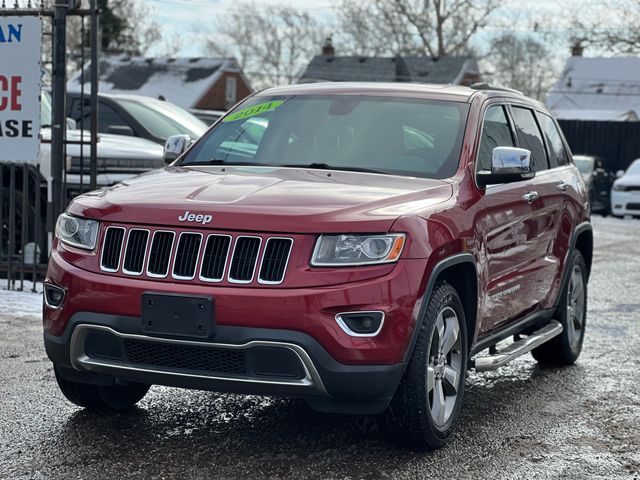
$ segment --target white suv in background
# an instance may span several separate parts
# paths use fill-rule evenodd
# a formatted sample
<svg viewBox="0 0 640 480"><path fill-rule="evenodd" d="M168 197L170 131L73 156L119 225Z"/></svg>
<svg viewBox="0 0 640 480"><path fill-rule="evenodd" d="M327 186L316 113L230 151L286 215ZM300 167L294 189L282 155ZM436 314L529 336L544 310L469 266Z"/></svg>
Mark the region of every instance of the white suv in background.
<svg viewBox="0 0 640 480"><path fill-rule="evenodd" d="M620 177L614 182L611 194L612 215L620 217L627 215L632 215L636 217L640 217L640 159L636 159Z"/></svg>

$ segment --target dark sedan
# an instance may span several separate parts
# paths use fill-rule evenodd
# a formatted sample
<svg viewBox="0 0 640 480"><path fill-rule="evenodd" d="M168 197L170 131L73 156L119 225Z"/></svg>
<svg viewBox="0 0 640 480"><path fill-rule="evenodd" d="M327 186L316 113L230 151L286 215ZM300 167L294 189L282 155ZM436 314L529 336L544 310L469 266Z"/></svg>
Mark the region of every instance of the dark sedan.
<svg viewBox="0 0 640 480"><path fill-rule="evenodd" d="M597 213L606 216L611 214L611 206L610 197L612 185L615 178L613 174L605 169L603 159L599 157L590 155L573 155L574 162L582 175L589 190L589 194L592 213Z"/></svg>

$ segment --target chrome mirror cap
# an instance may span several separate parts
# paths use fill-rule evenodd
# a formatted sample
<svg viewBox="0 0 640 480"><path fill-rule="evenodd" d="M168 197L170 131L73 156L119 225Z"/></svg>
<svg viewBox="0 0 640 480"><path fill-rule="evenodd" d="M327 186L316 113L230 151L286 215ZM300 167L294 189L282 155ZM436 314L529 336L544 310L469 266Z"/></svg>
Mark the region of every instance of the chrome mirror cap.
<svg viewBox="0 0 640 480"><path fill-rule="evenodd" d="M166 163L171 163L183 154L190 146L192 142L191 138L187 135L175 135L168 138L165 144L163 154L163 158Z"/></svg>
<svg viewBox="0 0 640 480"><path fill-rule="evenodd" d="M495 147L492 152L492 156L491 171L479 171L477 176L479 186L483 187L488 185L514 182L529 179L535 177L535 171L531 159L531 153L529 150L512 147Z"/></svg>

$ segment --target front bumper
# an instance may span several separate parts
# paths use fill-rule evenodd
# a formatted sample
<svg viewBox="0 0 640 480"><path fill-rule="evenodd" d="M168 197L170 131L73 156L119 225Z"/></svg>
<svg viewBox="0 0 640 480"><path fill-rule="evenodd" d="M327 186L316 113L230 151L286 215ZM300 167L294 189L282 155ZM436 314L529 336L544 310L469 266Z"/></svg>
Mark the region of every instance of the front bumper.
<svg viewBox="0 0 640 480"><path fill-rule="evenodd" d="M611 210L613 215L620 216L629 215L640 216L640 191L614 191L611 192Z"/></svg>
<svg viewBox="0 0 640 480"><path fill-rule="evenodd" d="M46 281L66 289L66 297L59 309L44 307L45 342L47 353L62 375L72 380L88 383L113 383L121 380L227 392L305 397L316 409L335 412L374 413L385 409L404 372L404 357L421 303L418 299L427 260L403 260L388 275L363 281L329 287L294 289L269 289L238 287L203 286L182 282L170 283L139 279L125 279L81 270L66 261L53 249ZM208 338L193 340L147 336L142 333L141 297L144 292L168 293L190 295L212 295L215 299L215 328ZM224 355L231 350L245 354L247 369L240 372L208 370L189 364L168 364L147 360L133 361L126 355L91 354L86 351L87 332L101 331L116 338L117 342L141 342L147 350L160 348L159 358L187 357L174 348L185 348L195 355L210 356L214 349ZM347 334L335 320L336 312L382 310L385 314L384 326L378 335L371 337L354 337ZM265 347L273 349L267 358L289 357L291 365L260 372L254 366L264 364Z"/></svg>
<svg viewBox="0 0 640 480"><path fill-rule="evenodd" d="M216 328L216 342L192 341L141 335L141 322L136 318L86 312L79 312L72 317L62 337L44 333L44 341L47 354L61 375L72 381L101 385L110 385L125 381L234 393L304 397L314 408L322 411L348 413L379 413L387 407L404 371L404 364L384 365L345 365L335 361L317 341L301 332L222 326ZM201 361L190 366L188 359L195 355L192 349L214 350L219 358L221 352L242 352L248 359L248 366L241 372L226 368L224 372L200 369ZM143 343L162 357L162 362L147 361L138 364L139 355L135 357L128 353L122 355L109 346L97 350L89 335L97 333L109 335L120 341ZM291 353L288 358L282 357L279 364L272 361L270 367L258 362L278 357L278 351ZM168 354L158 349L164 345L170 345L172 349ZM230 359L222 359L218 362L230 363Z"/></svg>

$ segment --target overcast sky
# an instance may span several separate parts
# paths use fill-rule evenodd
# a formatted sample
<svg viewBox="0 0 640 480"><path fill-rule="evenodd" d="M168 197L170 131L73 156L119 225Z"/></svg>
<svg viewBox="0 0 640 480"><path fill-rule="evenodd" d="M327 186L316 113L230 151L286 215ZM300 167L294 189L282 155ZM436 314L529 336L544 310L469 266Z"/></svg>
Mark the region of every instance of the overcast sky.
<svg viewBox="0 0 640 480"><path fill-rule="evenodd" d="M155 18L162 27L164 36L169 39L174 33L183 30L191 31L197 24L205 24L209 20L213 21L216 17L236 9L237 2L233 0L142 0L153 9ZM256 0L256 4L281 4L290 5L306 11L317 17L331 16L337 0ZM182 56L202 55L197 42L185 42L181 52Z"/></svg>
<svg viewBox="0 0 640 480"><path fill-rule="evenodd" d="M162 26L164 38L170 38L179 31L184 41L179 56L196 56L203 55L200 44L193 39L193 30L199 25L205 25L209 22L213 23L214 19L237 8L237 0L141 0L152 9L154 18ZM492 26L476 37L475 41L480 43L491 37L492 31L515 30L525 30L531 28L530 22L526 19L534 16L546 23L550 21L556 24L555 29L562 28L563 21L570 23L575 16L584 14L589 5L602 5L603 0L504 0L501 7L496 13L499 17L497 22L493 21ZM254 0L257 5L282 4L293 6L320 18L332 19L340 0ZM151 50L150 55L158 54L161 47L157 47Z"/></svg>

